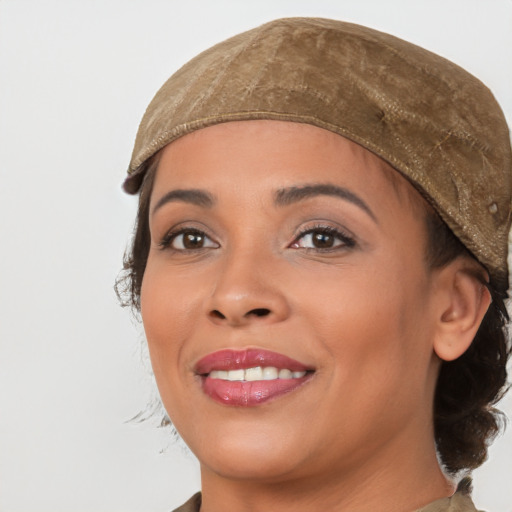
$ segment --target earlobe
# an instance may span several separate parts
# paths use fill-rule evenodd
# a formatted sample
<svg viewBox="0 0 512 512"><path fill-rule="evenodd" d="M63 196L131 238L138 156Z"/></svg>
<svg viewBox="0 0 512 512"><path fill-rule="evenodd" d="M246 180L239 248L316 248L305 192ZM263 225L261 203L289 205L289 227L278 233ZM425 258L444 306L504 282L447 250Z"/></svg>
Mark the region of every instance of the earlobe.
<svg viewBox="0 0 512 512"><path fill-rule="evenodd" d="M444 274L442 280L442 295L443 299L440 305L436 335L434 342L434 350L438 357L446 361L452 361L461 356L470 346L487 311L492 299L489 291L478 275L481 271L477 273L475 268L477 264L466 259L461 259L453 262L440 272Z"/></svg>

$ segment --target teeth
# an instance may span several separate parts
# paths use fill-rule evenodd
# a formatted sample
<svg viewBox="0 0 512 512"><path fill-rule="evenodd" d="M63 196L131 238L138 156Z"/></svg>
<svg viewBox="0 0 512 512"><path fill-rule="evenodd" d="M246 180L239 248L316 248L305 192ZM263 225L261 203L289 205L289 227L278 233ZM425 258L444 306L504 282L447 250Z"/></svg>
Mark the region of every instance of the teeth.
<svg viewBox="0 0 512 512"><path fill-rule="evenodd" d="M214 370L210 372L209 377L213 379L219 379L231 381L251 381L301 378L306 375L306 371L292 371L288 369L279 369L275 367L252 367L254 368L231 370L227 371L221 370Z"/></svg>
<svg viewBox="0 0 512 512"><path fill-rule="evenodd" d="M264 367L263 370L262 380L274 380L278 378L278 369L274 367Z"/></svg>
<svg viewBox="0 0 512 512"><path fill-rule="evenodd" d="M237 370L231 370L227 372L227 380L232 381L243 381L245 376L245 370L243 369L239 369Z"/></svg>
<svg viewBox="0 0 512 512"><path fill-rule="evenodd" d="M210 377L213 378L218 379L222 379L227 380L228 376L228 372L226 371L219 370L215 370L211 372L210 373Z"/></svg>
<svg viewBox="0 0 512 512"><path fill-rule="evenodd" d="M253 381L262 380L263 371L261 367L253 367L255 368L250 368L245 370L245 380L248 381Z"/></svg>
<svg viewBox="0 0 512 512"><path fill-rule="evenodd" d="M281 369L279 372L279 379L288 379L293 378L293 374L290 370L286 369Z"/></svg>

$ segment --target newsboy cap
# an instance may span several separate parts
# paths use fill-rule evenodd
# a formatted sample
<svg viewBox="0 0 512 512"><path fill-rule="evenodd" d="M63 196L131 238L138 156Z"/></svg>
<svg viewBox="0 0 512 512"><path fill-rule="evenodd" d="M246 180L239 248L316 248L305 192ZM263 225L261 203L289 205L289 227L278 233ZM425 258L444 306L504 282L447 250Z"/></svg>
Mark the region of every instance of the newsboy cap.
<svg viewBox="0 0 512 512"><path fill-rule="evenodd" d="M387 162L406 178L424 196L463 244L488 271L495 286L504 291L508 286L507 253L511 214L512 162L509 130L502 111L489 89L476 78L455 64L424 49L395 37L366 27L334 20L314 18L290 18L276 20L228 39L203 52L183 66L163 85L147 108L139 128L124 188L128 193L136 193L139 189L150 158L172 141L193 131L223 122L260 119L279 120L309 124L332 131L361 145Z"/></svg>

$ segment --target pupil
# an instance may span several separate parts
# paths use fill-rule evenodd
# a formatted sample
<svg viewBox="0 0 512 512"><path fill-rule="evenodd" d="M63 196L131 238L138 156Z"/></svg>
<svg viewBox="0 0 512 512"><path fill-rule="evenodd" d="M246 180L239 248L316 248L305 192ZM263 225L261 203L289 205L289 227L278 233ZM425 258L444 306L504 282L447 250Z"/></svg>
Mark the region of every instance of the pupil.
<svg viewBox="0 0 512 512"><path fill-rule="evenodd" d="M183 243L184 247L188 248L189 249L194 249L202 247L203 243L203 236L199 234L195 233L189 233L184 235Z"/></svg>
<svg viewBox="0 0 512 512"><path fill-rule="evenodd" d="M313 238L314 245L318 248L329 248L333 246L334 240L333 236L329 234L319 232L321 233L314 233Z"/></svg>

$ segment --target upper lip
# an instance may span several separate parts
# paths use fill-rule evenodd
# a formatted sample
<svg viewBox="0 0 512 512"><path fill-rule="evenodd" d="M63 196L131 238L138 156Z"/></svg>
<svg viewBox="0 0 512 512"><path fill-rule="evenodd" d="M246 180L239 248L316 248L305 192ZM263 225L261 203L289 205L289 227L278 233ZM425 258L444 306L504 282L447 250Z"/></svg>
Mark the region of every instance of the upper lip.
<svg viewBox="0 0 512 512"><path fill-rule="evenodd" d="M262 349L252 348L242 350L224 349L209 354L199 360L195 366L195 373L201 375L207 375L213 370L224 370L226 371L240 369L244 369L261 366L262 367L275 367L279 369L288 369L292 371L308 371L313 370L313 368L282 354Z"/></svg>

